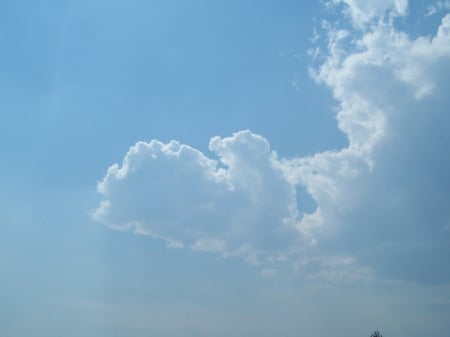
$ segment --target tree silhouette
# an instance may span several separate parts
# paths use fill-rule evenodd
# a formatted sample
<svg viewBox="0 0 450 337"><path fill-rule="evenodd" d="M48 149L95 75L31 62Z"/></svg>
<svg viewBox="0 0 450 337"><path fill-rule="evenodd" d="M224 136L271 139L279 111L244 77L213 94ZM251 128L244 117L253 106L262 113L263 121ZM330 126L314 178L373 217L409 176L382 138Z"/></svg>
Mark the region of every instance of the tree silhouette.
<svg viewBox="0 0 450 337"><path fill-rule="evenodd" d="M372 333L370 337L382 337L382 336L379 331L374 331L374 333Z"/></svg>

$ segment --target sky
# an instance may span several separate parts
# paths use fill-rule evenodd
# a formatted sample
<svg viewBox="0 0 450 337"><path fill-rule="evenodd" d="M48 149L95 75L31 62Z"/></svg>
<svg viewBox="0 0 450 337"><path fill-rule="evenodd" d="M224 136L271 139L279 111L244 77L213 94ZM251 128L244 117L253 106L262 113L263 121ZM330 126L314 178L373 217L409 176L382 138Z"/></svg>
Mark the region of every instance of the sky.
<svg viewBox="0 0 450 337"><path fill-rule="evenodd" d="M0 1L0 336L174 337L369 336L376 329L385 337L445 336L450 328L450 95L450 1L415 0L245 1L82 0Z"/></svg>

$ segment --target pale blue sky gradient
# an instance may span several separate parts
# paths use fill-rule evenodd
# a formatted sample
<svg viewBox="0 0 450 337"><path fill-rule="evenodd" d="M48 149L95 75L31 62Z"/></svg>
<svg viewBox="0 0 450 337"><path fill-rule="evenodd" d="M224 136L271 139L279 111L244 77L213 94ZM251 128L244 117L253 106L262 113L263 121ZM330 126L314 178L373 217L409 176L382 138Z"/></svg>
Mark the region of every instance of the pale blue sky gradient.
<svg viewBox="0 0 450 337"><path fill-rule="evenodd" d="M0 336L195 337L348 336L368 336L377 328L387 337L444 336L450 328L450 241L448 127L449 34L441 28L441 40L414 47L416 37L434 37L450 9L445 1L432 13L433 1L410 1L407 11L381 7L385 22L390 14L396 17L387 30L363 21L363 29L357 28L348 8L359 8L361 1L346 1L327 8L321 1L170 1L0 0ZM166 166L150 160L149 152L164 161L165 151L136 152L141 164L132 167L123 183L107 169L127 157L127 151L138 141L148 142L153 139L166 143L174 139L200 152L206 159L223 160L217 167L228 169L227 158L242 159L222 181L196 186L193 179L207 179L209 172L195 169L198 158L170 160ZM349 68L335 63L314 78L310 75L329 60L339 60L332 52L333 29L346 28L352 39L391 29L405 34L405 53L382 42L364 45L374 54L360 62L351 58L361 48L346 40L339 45ZM159 222L147 214L138 219L145 230L155 231L163 240L133 232L125 222L138 220L133 207L116 207L125 191L136 208L148 202L169 214ZM186 178L174 190L193 191L191 200L170 194L163 182L179 175ZM243 151L261 143L263 138L278 155L275 161L268 152L255 159ZM183 202L203 201L203 195L213 196L205 214L194 205L192 214L180 211ZM299 229L276 236L278 221L289 212ZM355 97L362 98L371 109L360 125L356 109L362 109ZM101 200L117 200L110 212L98 216ZM225 246L198 246L206 238L221 239ZM207 144L217 135L223 153ZM375 66L379 50L386 52L385 63ZM385 119L377 125L374 107L383 111ZM182 243L184 248L167 247L169 237ZM214 223L219 230L197 224L223 217ZM374 8L394 1L367 1ZM109 190L102 194L96 189L101 180ZM380 138L369 134L372 128L382 130ZM294 211L287 206L292 197L296 202ZM258 190L245 183L259 181ZM257 251L258 263L248 257ZM315 58L310 51L321 48Z"/></svg>

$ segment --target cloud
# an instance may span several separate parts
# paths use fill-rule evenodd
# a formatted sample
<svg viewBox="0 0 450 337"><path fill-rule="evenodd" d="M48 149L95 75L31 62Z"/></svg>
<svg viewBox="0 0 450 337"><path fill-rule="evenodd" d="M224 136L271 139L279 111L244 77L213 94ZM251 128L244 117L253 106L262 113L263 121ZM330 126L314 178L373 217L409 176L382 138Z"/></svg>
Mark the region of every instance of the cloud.
<svg viewBox="0 0 450 337"><path fill-rule="evenodd" d="M274 258L292 244L292 236L298 216L294 187L285 179L276 154L270 150L268 142L262 137L247 131L241 131L227 138L212 137L208 148L217 155L218 160L211 159L192 147L173 141L166 144L152 139L149 143L139 142L131 147L120 166L116 164L110 167L105 177L98 185L98 190L104 197L102 204L95 212L95 218L116 229L129 230L166 240L171 246L186 247L199 251L218 252L226 256L241 256L250 263L257 264L262 259Z"/></svg>
<svg viewBox="0 0 450 337"><path fill-rule="evenodd" d="M435 15L436 14L441 11L446 10L450 10L450 1L446 0L448 1L437 1L434 3L428 6L427 11L427 16Z"/></svg>
<svg viewBox="0 0 450 337"><path fill-rule="evenodd" d="M338 126L347 136L349 144L345 149L320 153L310 157L284 161L288 168L286 173L292 184L303 184L318 205L316 211L303 217L300 226L303 232L311 236L311 242L318 242L321 250L331 254L349 254L359 257L360 263L371 265L381 277L429 282L450 282L450 269L448 265L450 254L450 235L446 229L450 215L450 185L448 177L450 170L448 147L450 143L450 118L448 111L450 99L446 91L450 84L450 15L445 15L434 37L423 36L413 39L397 29L391 20L381 20L373 25L336 39L336 29L329 30L329 37L332 42L328 58L316 70L314 79L329 86L339 104L337 116ZM356 4L349 1L350 8Z"/></svg>
<svg viewBox="0 0 450 337"><path fill-rule="evenodd" d="M360 266L354 257L334 255L336 256L323 256L307 257L299 259L294 263L294 270L298 273L305 275L311 280L321 282L351 282L372 280L374 277L374 272L369 266Z"/></svg>
<svg viewBox="0 0 450 337"><path fill-rule="evenodd" d="M240 131L227 138L212 137L209 147L217 159L212 159L192 147L173 141L167 144L154 140L148 143L139 142L130 148L121 165L112 165L97 187L104 199L95 212L95 218L116 229L133 231L165 240L171 246L240 257L252 264L277 261L290 261L296 271L313 279L326 279L332 281L354 281L378 278L434 283L450 281L450 178L450 160L448 149L450 142L449 88L450 76L450 14L444 16L434 36L411 37L397 27L393 18L408 15L407 1L382 0L378 1L337 0L330 3L341 5L353 24L351 29L342 29L338 24L328 23L323 26L327 37L327 56L312 72L314 79L330 88L338 105L336 117L339 129L348 137L348 146L342 149L333 149L306 157L286 159L278 158L266 139L249 131ZM301 214L296 199L296 186L304 188L318 206L314 212ZM261 274L269 277L273 268L265 266Z"/></svg>
<svg viewBox="0 0 450 337"><path fill-rule="evenodd" d="M374 21L378 21L387 15L393 17L403 16L406 14L408 5L408 0L331 0L330 4L336 5L341 4L345 4L344 10L350 17L354 25L361 28Z"/></svg>

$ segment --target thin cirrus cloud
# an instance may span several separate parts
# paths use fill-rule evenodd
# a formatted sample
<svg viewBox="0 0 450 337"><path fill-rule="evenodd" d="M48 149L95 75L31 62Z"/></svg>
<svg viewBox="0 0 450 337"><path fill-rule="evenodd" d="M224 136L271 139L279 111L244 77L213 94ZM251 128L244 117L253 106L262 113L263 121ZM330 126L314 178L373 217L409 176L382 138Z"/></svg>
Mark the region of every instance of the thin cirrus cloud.
<svg viewBox="0 0 450 337"><path fill-rule="evenodd" d="M212 137L210 147L218 159L211 159L196 149L173 141L167 144L154 140L148 143L139 142L130 148L121 165L112 165L97 188L104 200L94 213L95 218L116 229L129 230L166 240L169 245L219 253L225 256L238 256L253 264L277 260L290 260L295 269L314 278L349 280L370 279L374 277L436 283L450 281L448 261L450 254L450 159L448 155L450 140L448 108L450 99L447 92L450 82L450 13L444 16L434 36L420 36L413 39L396 27L395 20L408 14L407 0L364 1L347 0L329 2L333 6L341 6L352 27L345 29L334 22L323 24L327 44L323 60L311 71L315 80L329 87L338 103L337 120L339 129L348 137L348 146L340 150L332 150L305 157L288 159L278 158L266 139L249 131L240 131L227 138ZM295 193L297 186L303 186L317 204L316 210L309 214L300 214Z"/></svg>

